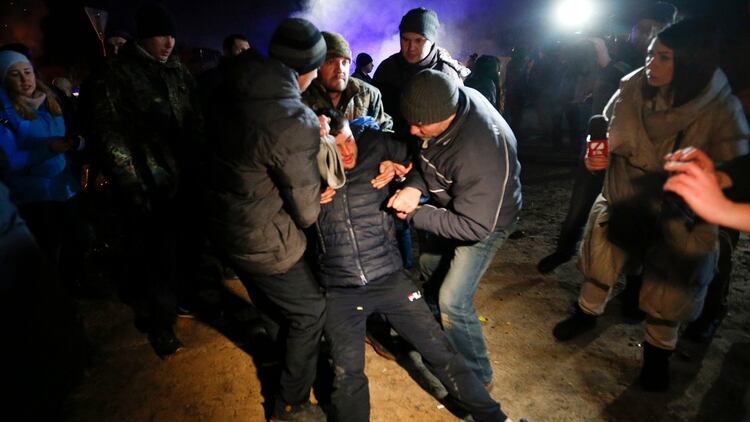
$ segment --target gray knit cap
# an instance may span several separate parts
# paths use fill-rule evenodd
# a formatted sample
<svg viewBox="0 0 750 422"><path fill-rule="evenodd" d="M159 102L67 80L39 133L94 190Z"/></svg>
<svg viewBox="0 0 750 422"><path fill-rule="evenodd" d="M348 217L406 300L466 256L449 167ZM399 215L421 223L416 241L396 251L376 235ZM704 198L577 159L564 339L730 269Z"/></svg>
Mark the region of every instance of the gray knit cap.
<svg viewBox="0 0 750 422"><path fill-rule="evenodd" d="M319 67L325 59L326 53L326 43L317 27L307 20L298 18L288 18L283 21L273 33L269 46L269 55L297 71L300 74L305 74Z"/></svg>
<svg viewBox="0 0 750 422"><path fill-rule="evenodd" d="M425 69L413 76L407 85L401 96L400 103L401 112L406 120L412 124L430 124L442 121L457 112L459 99L458 85L447 74L429 69Z"/></svg>
<svg viewBox="0 0 750 422"><path fill-rule="evenodd" d="M400 33L411 32L421 34L429 40L435 42L439 25L437 14L434 11L420 7L420 8L411 9L403 16L399 26Z"/></svg>

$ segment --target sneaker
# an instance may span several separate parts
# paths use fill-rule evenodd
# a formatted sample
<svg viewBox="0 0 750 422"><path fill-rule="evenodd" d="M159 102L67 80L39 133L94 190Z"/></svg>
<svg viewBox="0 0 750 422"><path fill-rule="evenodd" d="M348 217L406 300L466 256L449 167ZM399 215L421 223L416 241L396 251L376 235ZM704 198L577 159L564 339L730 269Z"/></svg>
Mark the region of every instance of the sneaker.
<svg viewBox="0 0 750 422"><path fill-rule="evenodd" d="M554 253L545 257L541 259L537 265L537 269L541 274L546 274L551 272L561 265L569 261L573 257L568 254L563 254L558 252L554 252Z"/></svg>
<svg viewBox="0 0 750 422"><path fill-rule="evenodd" d="M299 405L281 404L274 407L273 413L270 419L271 422L326 422L326 416L320 407L308 401L308 402Z"/></svg>
<svg viewBox="0 0 750 422"><path fill-rule="evenodd" d="M170 328L149 333L148 339L157 355L162 358L165 358L181 350L184 346L181 342L175 335L172 329Z"/></svg>
<svg viewBox="0 0 750 422"><path fill-rule="evenodd" d="M560 322L554 327L553 332L554 337L559 341L565 341L570 340L582 334L595 328L597 319L595 315L586 314L580 307L576 305L576 310L570 317Z"/></svg>

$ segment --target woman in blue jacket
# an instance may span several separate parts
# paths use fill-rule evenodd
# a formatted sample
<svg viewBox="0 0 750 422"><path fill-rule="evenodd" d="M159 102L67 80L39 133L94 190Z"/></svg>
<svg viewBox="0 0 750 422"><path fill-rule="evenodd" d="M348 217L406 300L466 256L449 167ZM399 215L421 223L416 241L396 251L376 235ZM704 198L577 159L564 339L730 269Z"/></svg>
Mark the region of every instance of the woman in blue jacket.
<svg viewBox="0 0 750 422"><path fill-rule="evenodd" d="M7 157L7 169L2 176L10 189L12 199L17 205L38 243L54 263L58 262L63 231L71 214L69 201L80 190L69 168L68 160L65 153L73 147L73 142L65 139L65 124L60 103L50 89L35 77L34 68L24 55L11 51L1 51L0 56L0 76L5 95L1 97L0 117L5 127L0 128L0 146Z"/></svg>

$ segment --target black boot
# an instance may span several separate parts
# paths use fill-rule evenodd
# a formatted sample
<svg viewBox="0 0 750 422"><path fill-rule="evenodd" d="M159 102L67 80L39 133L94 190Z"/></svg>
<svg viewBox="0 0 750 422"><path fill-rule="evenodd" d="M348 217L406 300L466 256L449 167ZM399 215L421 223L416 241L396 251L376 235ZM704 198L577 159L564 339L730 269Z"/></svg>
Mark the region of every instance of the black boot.
<svg viewBox="0 0 750 422"><path fill-rule="evenodd" d="M567 262L572 258L572 254L555 251L555 252L543 258L538 262L537 266L537 270L542 274L546 274L553 271L559 266Z"/></svg>
<svg viewBox="0 0 750 422"><path fill-rule="evenodd" d="M567 341L595 328L597 316L585 313L578 305L576 305L574 314L560 322L554 327L553 332L554 337L559 341Z"/></svg>
<svg viewBox="0 0 750 422"><path fill-rule="evenodd" d="M642 387L645 391L658 392L665 391L669 388L670 382L669 365L669 361L672 351L659 348L644 341L643 356L643 365L641 371L639 380Z"/></svg>

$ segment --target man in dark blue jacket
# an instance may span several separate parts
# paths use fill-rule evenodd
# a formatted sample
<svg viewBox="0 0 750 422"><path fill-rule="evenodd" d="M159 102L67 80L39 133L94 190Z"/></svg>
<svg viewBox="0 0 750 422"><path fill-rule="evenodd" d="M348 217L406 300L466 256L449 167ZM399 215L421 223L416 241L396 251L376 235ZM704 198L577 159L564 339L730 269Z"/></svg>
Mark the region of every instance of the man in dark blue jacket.
<svg viewBox="0 0 750 422"><path fill-rule="evenodd" d="M318 254L320 278L326 289L327 318L324 333L330 344L335 369L334 390L332 395L333 419L339 421L369 421L369 384L364 372L365 332L367 317L373 313L383 314L404 339L414 346L432 371L442 382L456 401L478 421L505 421L506 417L458 352L452 346L422 299L421 293L404 272L395 235L394 222L384 206L389 193L380 175L389 172L389 167L407 160L407 146L392 139L385 133L371 130L357 131L356 140L345 119L337 112L331 110L331 129L346 172L347 183L335 192L329 188L321 196L321 209L317 224L320 244Z"/></svg>
<svg viewBox="0 0 750 422"><path fill-rule="evenodd" d="M414 76L402 95L401 106L403 114L410 123L410 133L422 140L418 163L420 171L412 176L405 187L390 199L388 205L396 210L398 217L407 219L416 228L431 234L421 243L420 269L425 282L426 298L441 321L446 334L484 384L489 387L492 383L492 371L481 327L473 302L480 279L490 264L497 250L514 228L522 203L519 164L516 157L516 139L510 128L497 111L477 90L460 86L445 74L427 69ZM423 206L418 207L421 195L428 195L431 200Z"/></svg>

